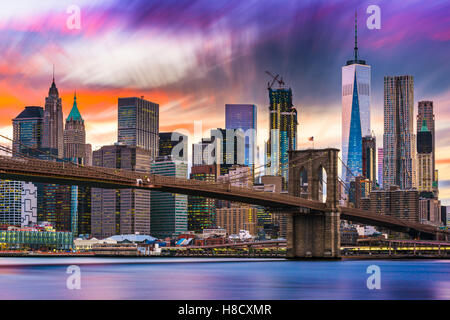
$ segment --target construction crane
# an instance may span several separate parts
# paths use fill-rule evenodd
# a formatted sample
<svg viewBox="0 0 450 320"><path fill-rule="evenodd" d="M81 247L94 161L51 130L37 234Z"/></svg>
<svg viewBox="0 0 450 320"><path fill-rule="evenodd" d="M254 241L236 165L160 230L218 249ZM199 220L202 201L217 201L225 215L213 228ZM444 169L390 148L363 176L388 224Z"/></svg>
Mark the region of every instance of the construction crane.
<svg viewBox="0 0 450 320"><path fill-rule="evenodd" d="M272 72L266 71L265 71L269 76L273 78L272 82L268 82L268 89L271 89L275 82L279 82L278 83L280 87L286 84L284 82L282 78L278 73L276 76L271 73Z"/></svg>

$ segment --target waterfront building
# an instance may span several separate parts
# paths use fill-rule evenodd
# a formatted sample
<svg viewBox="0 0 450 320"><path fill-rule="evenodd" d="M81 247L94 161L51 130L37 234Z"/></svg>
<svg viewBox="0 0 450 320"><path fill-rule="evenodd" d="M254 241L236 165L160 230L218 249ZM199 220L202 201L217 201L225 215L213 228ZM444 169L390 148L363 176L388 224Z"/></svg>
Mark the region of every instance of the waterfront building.
<svg viewBox="0 0 450 320"><path fill-rule="evenodd" d="M18 181L4 180L0 180L0 224L8 224L17 226L21 226L22 206L21 198L22 190L22 182Z"/></svg>
<svg viewBox="0 0 450 320"><path fill-rule="evenodd" d="M155 237L161 238L177 236L184 233L188 230L188 203L187 195L175 194L157 191L151 191L151 225L150 234ZM169 155L165 157L158 157L155 162L151 164L151 173L156 175L187 179L187 162L173 161Z"/></svg>
<svg viewBox="0 0 450 320"><path fill-rule="evenodd" d="M225 128L228 129L243 130L245 137L245 159L244 164L252 169L252 173L254 174L254 168L256 163L257 137L257 109L256 105L250 104L225 104Z"/></svg>
<svg viewBox="0 0 450 320"><path fill-rule="evenodd" d="M47 225L38 225L40 226L26 227L9 227L8 230L0 230L0 249L5 250L68 250L72 248L73 244L73 237L71 232L60 232Z"/></svg>
<svg viewBox="0 0 450 320"><path fill-rule="evenodd" d="M216 200L214 199L197 196L188 196L188 230L196 232L196 233L201 232L206 229L210 229L216 226ZM191 168L190 179L202 181L215 182L218 174L218 170L216 165L198 165Z"/></svg>
<svg viewBox="0 0 450 320"><path fill-rule="evenodd" d="M432 147L431 145L432 153L432 158L431 160L433 176L433 181L432 183L433 187L433 191L436 197L438 196L438 181L437 172L435 164L435 117L433 109L433 101L419 101L418 104L417 127L416 127L418 132L422 128L424 120L426 122L426 126L431 133Z"/></svg>
<svg viewBox="0 0 450 320"><path fill-rule="evenodd" d="M298 127L297 111L293 104L291 88L283 87L274 90L269 87L269 99L270 103L269 110L269 123L270 137L266 144L266 157L268 167L266 171L266 175L279 175L283 177L283 188L286 189L288 181L288 163L289 159L288 152L297 148L297 125Z"/></svg>
<svg viewBox="0 0 450 320"><path fill-rule="evenodd" d="M416 187L416 138L413 130L414 98L414 84L412 76L406 75L404 76L388 76L384 77L384 115L383 168L383 187L388 188L393 185L397 185L402 189L408 189Z"/></svg>
<svg viewBox="0 0 450 320"><path fill-rule="evenodd" d="M155 103L142 99L144 98L131 97L127 98L118 98L118 142L130 146L135 146L150 151L152 161L154 161L158 155L159 143L159 105Z"/></svg>
<svg viewBox="0 0 450 320"><path fill-rule="evenodd" d="M362 137L371 134L371 124L370 120L371 110L370 102L371 98L371 66L366 64L366 61L359 59L358 55L357 36L357 22L355 16L355 36L354 59L347 61L346 65L342 67L342 151L342 169L343 179L347 184L357 176L361 175L363 170L362 155Z"/></svg>
<svg viewBox="0 0 450 320"><path fill-rule="evenodd" d="M217 227L226 229L228 235L239 234L240 230L247 230L254 237L257 233L257 209L250 207L231 207L229 208L223 208L217 209Z"/></svg>
<svg viewBox="0 0 450 320"><path fill-rule="evenodd" d="M91 211L91 235L99 239L103 239L118 234L129 234L137 232L141 234L150 234L150 191L146 190L126 189L120 189L116 190L112 189L92 188ZM149 173L152 156L152 152L135 146L131 146L120 144L105 146L93 152L93 165L101 167L110 168L123 169L145 173Z"/></svg>

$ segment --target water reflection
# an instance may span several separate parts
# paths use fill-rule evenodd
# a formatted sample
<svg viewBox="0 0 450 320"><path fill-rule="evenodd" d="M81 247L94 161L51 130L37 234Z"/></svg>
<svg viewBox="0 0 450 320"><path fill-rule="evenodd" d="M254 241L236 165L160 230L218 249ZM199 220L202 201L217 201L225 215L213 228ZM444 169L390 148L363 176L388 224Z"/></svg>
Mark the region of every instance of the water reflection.
<svg viewBox="0 0 450 320"><path fill-rule="evenodd" d="M7 299L250 299L450 299L450 261L439 260L373 261L304 262L276 260L272 261L218 259L171 259L165 258L153 259L53 258L1 258L0 263L0 299ZM81 271L81 290L67 290L66 285L66 267L72 264L80 265ZM371 263L381 267L381 290L368 290L366 284L368 276L366 269Z"/></svg>

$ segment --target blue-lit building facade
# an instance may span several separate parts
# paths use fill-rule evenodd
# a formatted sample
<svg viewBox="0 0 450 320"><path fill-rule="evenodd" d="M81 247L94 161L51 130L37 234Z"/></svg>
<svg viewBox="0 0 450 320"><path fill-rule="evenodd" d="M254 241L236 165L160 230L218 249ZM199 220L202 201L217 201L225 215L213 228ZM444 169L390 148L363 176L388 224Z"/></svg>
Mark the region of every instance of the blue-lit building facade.
<svg viewBox="0 0 450 320"><path fill-rule="evenodd" d="M358 51L356 33L356 23L355 26L355 38L354 59L347 61L346 65L342 67L342 162L343 160L342 171L343 179L347 184L363 173L362 146L362 137L371 134L370 117L371 109L370 105L371 93L371 67L363 60L358 59Z"/></svg>
<svg viewBox="0 0 450 320"><path fill-rule="evenodd" d="M245 165L253 168L254 169L257 151L257 109L256 105L250 104L225 104L225 125L226 129L241 129L245 135Z"/></svg>
<svg viewBox="0 0 450 320"><path fill-rule="evenodd" d="M286 188L288 180L288 151L297 149L297 128L298 122L297 115L297 111L293 105L292 94L291 88L279 88L274 90L269 87L269 96L270 104L269 108L270 116L270 122L269 126L270 132L270 136L266 146L266 161L270 162L270 166L266 171L266 175L283 176L283 187Z"/></svg>

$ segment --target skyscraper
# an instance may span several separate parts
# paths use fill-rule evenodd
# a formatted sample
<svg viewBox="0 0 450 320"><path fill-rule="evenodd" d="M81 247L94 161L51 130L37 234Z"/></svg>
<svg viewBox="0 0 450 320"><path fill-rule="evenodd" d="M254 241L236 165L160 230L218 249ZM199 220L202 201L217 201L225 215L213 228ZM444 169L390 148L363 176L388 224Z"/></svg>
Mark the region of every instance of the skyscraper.
<svg viewBox="0 0 450 320"><path fill-rule="evenodd" d="M74 96L73 106L68 117L67 116L64 132L64 158L69 159L78 163L88 165L92 165L91 145L86 144L86 137L85 126L84 121L80 113L77 105L76 94Z"/></svg>
<svg viewBox="0 0 450 320"><path fill-rule="evenodd" d="M417 174L418 178L417 183L417 187L420 192L432 193L433 189L433 177L434 175L432 158L433 154L433 139L432 132L428 128L426 119L423 119L421 128L417 133Z"/></svg>
<svg viewBox="0 0 450 320"><path fill-rule="evenodd" d="M376 158L376 137L373 135L369 135L362 138L362 175L366 178L370 180L373 186L375 186L377 178L376 177L376 171L377 167Z"/></svg>
<svg viewBox="0 0 450 320"><path fill-rule="evenodd" d="M298 123L297 118L297 111L293 105L292 98L292 92L291 88L281 88L274 90L270 87L268 87L270 104L269 108L270 116L270 136L266 146L267 160L270 161L270 166L267 171L267 175L278 175L283 177L283 183L284 189L287 185L288 173L288 151L297 149L297 127Z"/></svg>
<svg viewBox="0 0 450 320"><path fill-rule="evenodd" d="M257 139L257 109L255 105L247 104L225 104L225 125L226 129L239 129L243 131L245 135L245 165L251 167L253 172L255 164L256 157Z"/></svg>
<svg viewBox="0 0 450 320"><path fill-rule="evenodd" d="M53 76L53 80L49 90L48 97L46 97L45 102L43 128L43 139L42 144L43 148L54 149L50 152L54 154L59 158L62 158L64 154L63 124L62 103Z"/></svg>
<svg viewBox="0 0 450 320"><path fill-rule="evenodd" d="M419 132L423 125L423 120L427 121L426 122L426 126L431 133L432 141L432 160L431 160L433 176L433 191L437 197L438 193L438 182L437 171L435 165L435 117L433 109L433 101L419 101L418 105L417 126L417 131Z"/></svg>
<svg viewBox="0 0 450 320"><path fill-rule="evenodd" d="M357 31L357 21L355 15L355 36L354 59L347 61L346 65L342 67L342 158L343 164L342 171L344 181L348 183L356 177L362 174L362 137L371 134L370 118L371 76L371 67L363 60L358 60Z"/></svg>
<svg viewBox="0 0 450 320"><path fill-rule="evenodd" d="M378 148L378 184L380 188L383 188L383 148Z"/></svg>
<svg viewBox="0 0 450 320"><path fill-rule="evenodd" d="M162 157L170 156L174 156L178 159L172 159L175 160L183 161L187 163L188 159L188 138L186 135L175 132L159 132L159 156ZM172 154L173 151L177 154Z"/></svg>
<svg viewBox="0 0 450 320"><path fill-rule="evenodd" d="M86 143L86 137L84 121L79 111L75 93L74 97L73 106L66 120L64 135L64 159L80 164L87 165L92 165L92 156L91 145ZM71 201L72 231L74 235L83 234L91 234L91 188L84 186L71 186Z"/></svg>
<svg viewBox="0 0 450 320"><path fill-rule="evenodd" d="M126 145L139 147L150 151L152 157L152 161L154 161L158 155L159 143L159 105L155 103L145 100L143 98L132 97L128 98L118 98L118 142Z"/></svg>
<svg viewBox="0 0 450 320"><path fill-rule="evenodd" d="M13 156L28 156L35 157L40 155L39 151L42 147L43 127L44 111L42 107L36 106L26 106L24 110L13 120ZM3 190L10 183L9 190L16 194L7 195L6 190L3 191L3 195L11 201L14 199L15 203L11 207L11 209L21 207L20 212L15 211L18 215L17 222L20 217L21 223L18 225L26 226L37 223L37 199L36 184L23 182L11 181L3 181L2 186Z"/></svg>
<svg viewBox="0 0 450 320"><path fill-rule="evenodd" d="M92 235L97 238L104 238L119 234L133 234L136 232L146 235L150 235L150 191L146 190L126 189L121 189L117 190L111 189L91 188L92 198L91 204L92 208L91 223ZM133 146L129 146L120 144L104 146L100 149L93 152L93 165L101 167L123 169L148 173L150 172L150 165L152 157L151 151Z"/></svg>
<svg viewBox="0 0 450 320"><path fill-rule="evenodd" d="M226 129L218 128L211 130L211 141L213 142L217 140L222 142L219 150L217 150L219 155L218 159L220 162L220 175L226 174L233 166L237 164L242 165L245 163L245 138L243 132L239 130L231 129Z"/></svg>
<svg viewBox="0 0 450 320"><path fill-rule="evenodd" d="M412 76L406 75L404 76L388 76L384 77L384 128L383 155L384 159L383 168L383 187L388 188L392 185L396 185L403 189L409 189L416 186L416 141L413 129L414 97L414 84Z"/></svg>
<svg viewBox="0 0 450 320"><path fill-rule="evenodd" d="M208 229L214 227L216 224L216 200L214 199L197 196L188 196L188 231L202 232L203 229ZM214 165L201 165L193 166L191 169L190 179L213 182L216 181L218 173L218 166Z"/></svg>
<svg viewBox="0 0 450 320"><path fill-rule="evenodd" d="M13 155L27 155L32 156L36 154L35 149L39 149L42 147L43 127L44 111L42 107L36 106L26 106L24 110L15 118L13 120Z"/></svg>
<svg viewBox="0 0 450 320"><path fill-rule="evenodd" d="M151 229L150 233L152 236L160 238L176 236L180 234L184 233L188 230L187 195L175 194L157 191L151 191ZM151 173L159 175L187 179L187 163L180 161L173 161L169 155L165 157L158 157L155 162L151 164Z"/></svg>

